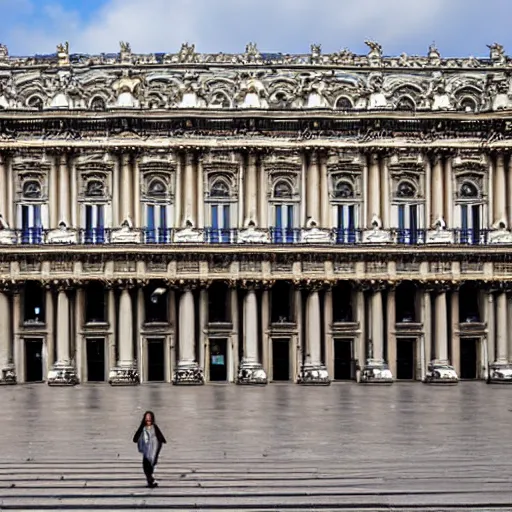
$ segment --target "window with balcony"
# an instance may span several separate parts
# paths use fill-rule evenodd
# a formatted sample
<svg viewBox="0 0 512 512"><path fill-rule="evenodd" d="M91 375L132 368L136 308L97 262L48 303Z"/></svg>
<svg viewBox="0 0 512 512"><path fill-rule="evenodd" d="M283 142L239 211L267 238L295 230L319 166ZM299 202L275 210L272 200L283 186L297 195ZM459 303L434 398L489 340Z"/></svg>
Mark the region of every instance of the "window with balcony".
<svg viewBox="0 0 512 512"><path fill-rule="evenodd" d="M43 242L43 227L45 223L43 219L47 217L47 206L43 200L42 187L40 182L36 180L28 180L23 184L22 191L22 197L21 201L18 205L18 225L21 232L21 241L25 244L38 244Z"/></svg>
<svg viewBox="0 0 512 512"><path fill-rule="evenodd" d="M460 185L458 193L457 207L458 213L458 223L460 230L460 237L459 242L466 244L479 244L483 235L483 206L480 192L476 184L469 180L464 180Z"/></svg>
<svg viewBox="0 0 512 512"><path fill-rule="evenodd" d="M145 206L145 238L147 243L166 243L171 241L171 235L169 226L172 225L172 206L169 202L169 193L168 186L161 178L154 178L149 181L146 193Z"/></svg>
<svg viewBox="0 0 512 512"><path fill-rule="evenodd" d="M418 199L418 196L416 184L408 180L403 180L398 183L395 194L394 203L392 206L392 219L393 225L397 230L397 242L403 244L414 244L423 241L423 202Z"/></svg>
<svg viewBox="0 0 512 512"><path fill-rule="evenodd" d="M272 200L273 240L274 243L292 243L297 240L298 234L296 228L297 224L296 215L296 203L293 197L293 188L291 183L287 180L281 179L274 184L272 195Z"/></svg>
<svg viewBox="0 0 512 512"><path fill-rule="evenodd" d="M206 215L208 220L207 237L208 242L213 243L229 243L232 239L232 219L236 216L235 211L236 203L232 192L232 188L228 176L219 175L210 177L209 184L209 191L206 203Z"/></svg>
<svg viewBox="0 0 512 512"><path fill-rule="evenodd" d="M355 194L353 184L342 179L335 182L333 188L332 197L333 217L333 222L336 232L336 242L341 244L352 243L356 243L356 234L358 223L358 204L355 199Z"/></svg>
<svg viewBox="0 0 512 512"><path fill-rule="evenodd" d="M84 228L84 242L87 244L101 244L105 242L105 225L106 203L105 198L106 194L104 182L100 180L93 179L86 182L85 190L85 201L82 205L82 225Z"/></svg>

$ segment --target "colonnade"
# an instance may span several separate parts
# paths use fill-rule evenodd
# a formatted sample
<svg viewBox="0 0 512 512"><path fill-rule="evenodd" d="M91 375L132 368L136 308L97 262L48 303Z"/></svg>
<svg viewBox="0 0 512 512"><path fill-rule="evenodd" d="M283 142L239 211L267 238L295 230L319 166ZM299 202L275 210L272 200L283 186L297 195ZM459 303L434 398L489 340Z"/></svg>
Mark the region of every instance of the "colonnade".
<svg viewBox="0 0 512 512"><path fill-rule="evenodd" d="M485 361L481 361L484 375L492 363L507 364L512 362L512 339L509 335L509 325L512 321L512 306L507 289L497 287L482 291L481 320L475 324L459 321L459 288L417 288L419 310L413 326L396 321L396 288L355 282L353 326L341 333L337 330L344 326L332 321L332 290L319 287L306 288L296 296L293 318L284 336L281 324L271 324L269 304L269 288L258 292L258 286L234 289L228 330L221 331L227 342L233 370L227 373L226 380L263 383L268 381L272 366L271 345L274 338L290 337L290 363L294 369L291 379L306 383L326 383L334 378L334 339L350 338L354 345L354 358L362 368L367 362L388 363L392 374L397 374L397 338L417 339L417 351L422 380L431 361L453 365L458 373L461 364L460 338L478 338L485 347ZM23 339L41 338L44 342L47 371L77 371L81 381L85 356L84 343L88 337L104 336L108 345L107 363L114 379L122 380L141 371L141 340L145 337L158 336L169 340L168 346L172 353L165 360L172 366L175 383L203 383L206 362L205 347L218 335L207 319L208 290L202 288L197 294L193 287L169 290L171 310L177 303L177 319L170 318L168 324L154 328L145 326L141 313L144 307L141 289L132 292L128 286L121 287L116 295L113 289L108 291L108 322L103 325L83 325L83 289L75 291L59 287L47 293L46 319L38 324L27 324L22 321L22 306L18 289L12 293L0 292L0 316L6 320L0 323L0 369L5 373L14 369L19 381L25 380ZM238 296L242 297L240 313L237 308ZM239 336L243 345L238 348Z"/></svg>
<svg viewBox="0 0 512 512"><path fill-rule="evenodd" d="M71 152L50 152L44 154L40 169L47 172L49 225L44 228L55 229L62 220L72 227L80 227L79 196L82 185L77 167L80 156ZM174 206L175 216L172 227L183 227L188 220L197 228L205 227L204 199L205 195L205 154L199 150L170 152L171 169L175 169ZM424 197L426 227L432 226L437 219L442 217L448 228L454 227L454 203L456 195L454 172L461 164L456 153L418 153L418 168L424 171L425 188ZM254 221L258 227L268 228L273 221L269 217L269 183L267 171L272 170L272 164L255 149L237 154L240 165L237 187L238 216L232 227L243 227L248 220ZM144 156L139 153L124 153L106 152L103 163L112 175L108 182L112 188L111 227L116 227L129 215L136 227L143 227L141 195L141 163ZM299 227L305 227L308 219L314 219L320 227L332 228L332 216L330 212L329 177L331 161L324 151L310 150L301 154L302 168L297 185L300 202ZM362 179L362 227L371 228L374 214L380 218L384 229L392 227L391 210L392 199L390 171L396 163L392 154L379 152L361 153L359 160ZM488 181L488 205L490 224L501 222L512 227L512 159L501 152L484 157L481 164ZM15 209L17 179L13 169L14 157L0 153L0 213L11 226L16 226Z"/></svg>

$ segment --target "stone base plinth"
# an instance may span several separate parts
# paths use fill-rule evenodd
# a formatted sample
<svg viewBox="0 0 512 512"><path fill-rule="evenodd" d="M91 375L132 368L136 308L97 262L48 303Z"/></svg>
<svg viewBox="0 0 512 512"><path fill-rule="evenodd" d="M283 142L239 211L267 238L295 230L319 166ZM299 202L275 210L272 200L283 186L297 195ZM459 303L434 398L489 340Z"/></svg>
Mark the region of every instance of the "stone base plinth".
<svg viewBox="0 0 512 512"><path fill-rule="evenodd" d="M3 367L0 372L0 385L13 385L17 383L17 379L14 365L8 365L4 367Z"/></svg>
<svg viewBox="0 0 512 512"><path fill-rule="evenodd" d="M134 386L140 384L140 379L139 374L135 365L129 366L118 366L111 369L109 373L109 377L108 381L110 385L115 386Z"/></svg>
<svg viewBox="0 0 512 512"><path fill-rule="evenodd" d="M174 385L204 385L205 382L204 377L203 369L195 362L189 362L185 363L179 363L176 369L174 370L173 381L172 381Z"/></svg>
<svg viewBox="0 0 512 512"><path fill-rule="evenodd" d="M361 372L360 379L360 383L365 384L386 384L388 385L394 382L393 376L387 364L383 361L369 359L366 363Z"/></svg>
<svg viewBox="0 0 512 512"><path fill-rule="evenodd" d="M242 360L238 372L237 379L236 383L240 385L265 385L269 382L266 374L261 364L254 362L246 361Z"/></svg>
<svg viewBox="0 0 512 512"><path fill-rule="evenodd" d="M76 370L72 365L61 363L56 363L53 367L48 373L47 382L49 386L74 386L80 383L78 377Z"/></svg>
<svg viewBox="0 0 512 512"><path fill-rule="evenodd" d="M497 361L489 365L489 373L487 381L488 383L497 384L512 384L512 365L507 362L503 361Z"/></svg>
<svg viewBox="0 0 512 512"><path fill-rule="evenodd" d="M424 381L424 383L429 384L454 385L458 383L459 379L454 367L450 365L448 361L440 360L433 360L429 365Z"/></svg>
<svg viewBox="0 0 512 512"><path fill-rule="evenodd" d="M326 367L322 365L317 365L306 363L302 367L298 377L298 383L302 385L321 385L326 386L330 385L331 381L328 374Z"/></svg>

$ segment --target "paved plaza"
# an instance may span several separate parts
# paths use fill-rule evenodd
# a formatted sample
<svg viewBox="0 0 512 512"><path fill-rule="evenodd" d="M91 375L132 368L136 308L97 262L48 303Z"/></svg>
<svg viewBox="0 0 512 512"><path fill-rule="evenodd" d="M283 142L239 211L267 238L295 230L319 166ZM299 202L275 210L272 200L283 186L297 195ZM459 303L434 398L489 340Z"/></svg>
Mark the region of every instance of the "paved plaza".
<svg viewBox="0 0 512 512"><path fill-rule="evenodd" d="M0 510L231 510L235 511L362 510L512 510L512 480L511 405L512 388L462 382L457 387L435 388L419 384L396 384L391 387L367 387L351 383L319 388L279 385L256 388L214 385L196 388L178 388L167 385L148 385L132 388L114 388L90 385L73 388L49 388L43 384L0 388L0 454ZM152 409L168 441L156 473L161 487L153 490L146 488L139 455L131 439L145 409Z"/></svg>

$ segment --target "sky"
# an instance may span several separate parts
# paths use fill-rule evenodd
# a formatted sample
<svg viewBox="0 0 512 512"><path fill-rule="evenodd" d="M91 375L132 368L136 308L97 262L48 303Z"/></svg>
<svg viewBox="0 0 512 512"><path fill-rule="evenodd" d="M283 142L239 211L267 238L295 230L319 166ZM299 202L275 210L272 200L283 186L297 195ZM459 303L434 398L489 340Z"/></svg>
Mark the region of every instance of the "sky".
<svg viewBox="0 0 512 512"><path fill-rule="evenodd" d="M512 32L509 27L512 16L512 0L0 0L0 42L8 47L10 55L26 55L54 53L57 44L69 40L71 53L117 53L120 41L128 41L135 53L176 53L184 42L195 43L197 52L212 53L243 53L248 42L256 42L260 52L309 53L311 43L321 43L324 54L347 48L356 53L367 53L364 39L373 39L382 44L384 55L426 55L429 45L435 42L443 56L464 56L487 57L489 53L487 45L499 41L512 55Z"/></svg>

